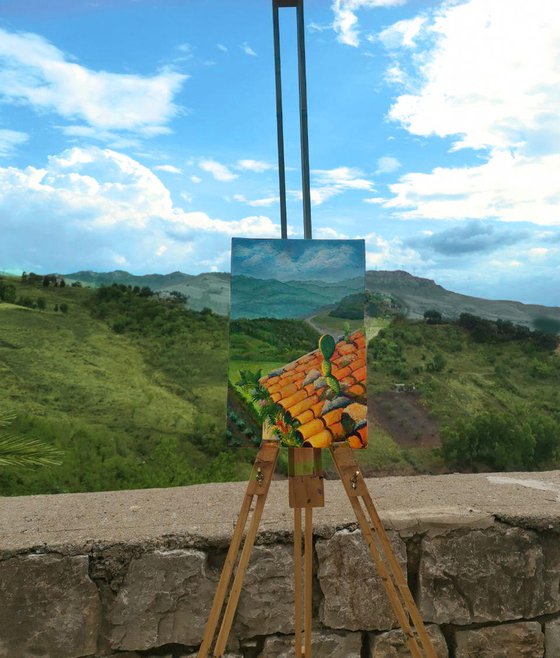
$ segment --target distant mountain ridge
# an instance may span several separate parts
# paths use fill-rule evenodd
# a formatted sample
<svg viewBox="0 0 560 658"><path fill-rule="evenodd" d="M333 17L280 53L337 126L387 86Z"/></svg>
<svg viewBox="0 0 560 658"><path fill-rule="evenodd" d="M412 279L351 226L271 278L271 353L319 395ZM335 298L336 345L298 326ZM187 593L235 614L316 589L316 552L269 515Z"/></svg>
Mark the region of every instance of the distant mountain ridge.
<svg viewBox="0 0 560 658"><path fill-rule="evenodd" d="M335 283L331 283L315 281L290 281L284 282L272 279L258 279L254 277L238 275L232 278L232 294L236 303L232 303L231 315L233 319L244 318L252 319L260 317L271 317L279 319L296 318L304 318L317 313L320 309L335 305L344 297L354 292L359 292L363 290L363 277L358 277Z"/></svg>
<svg viewBox="0 0 560 658"><path fill-rule="evenodd" d="M526 304L512 300L492 300L465 295L449 291L430 279L414 276L404 271L380 271L366 271L366 286L369 290L388 294L398 299L405 309L407 316L413 319L422 317L424 312L429 309L437 310L445 317L456 318L462 313L468 313L492 320L503 319L517 324L533 327L535 320L543 318L560 321L560 307L551 307L533 304Z"/></svg>
<svg viewBox="0 0 560 658"><path fill-rule="evenodd" d="M499 319L508 320L517 324L533 327L536 319L543 318L560 321L560 308L533 304L526 304L512 300L491 300L469 296L447 290L431 279L414 276L404 271L379 271L366 271L366 288L371 291L390 295L399 301L408 316L413 319L422 317L424 312L429 309L437 310L447 317L456 317L462 313L469 313L492 320ZM65 278L70 281L80 281L85 284L95 286L119 283L130 285L148 286L156 291L167 293L176 290L188 296L188 305L197 311L207 307L224 316L229 310L230 273L207 273L192 275L180 272L165 274L133 275L121 270L107 273L99 273L88 271L65 274ZM313 286L317 282L290 282L290 284Z"/></svg>

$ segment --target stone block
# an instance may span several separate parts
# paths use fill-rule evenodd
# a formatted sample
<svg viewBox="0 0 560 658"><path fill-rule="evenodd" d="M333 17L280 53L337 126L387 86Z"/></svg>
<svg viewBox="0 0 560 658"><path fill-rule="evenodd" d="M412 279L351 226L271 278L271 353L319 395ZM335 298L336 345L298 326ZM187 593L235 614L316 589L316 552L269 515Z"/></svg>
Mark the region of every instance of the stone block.
<svg viewBox="0 0 560 658"><path fill-rule="evenodd" d="M312 646L314 658L360 658L362 647L362 633L312 632ZM272 636L266 638L262 652L258 658L293 658L294 654L294 636Z"/></svg>
<svg viewBox="0 0 560 658"><path fill-rule="evenodd" d="M97 589L88 574L88 558L84 556L63 557L56 555L28 555L0 561L0 658L11 658L29 656L36 658L77 658L95 653L100 616L100 602Z"/></svg>
<svg viewBox="0 0 560 658"><path fill-rule="evenodd" d="M407 646L406 641L406 637L400 629L390 631L379 634L370 634L369 639L370 652L369 654L370 658L410 658L410 651ZM448 658L449 654L447 645L444 637L439 627L435 625L428 625L426 629L435 651L437 658Z"/></svg>
<svg viewBox="0 0 560 658"><path fill-rule="evenodd" d="M545 654L547 658L551 657L553 658L560 657L560 618L545 622Z"/></svg>
<svg viewBox="0 0 560 658"><path fill-rule="evenodd" d="M216 581L207 574L207 556L199 550L186 550L157 551L132 560L125 577L108 616L108 620L112 627L110 634L110 643L113 649L142 651L174 643L192 646L200 643L216 587Z"/></svg>
<svg viewBox="0 0 560 658"><path fill-rule="evenodd" d="M552 542L544 543L533 533L517 528L473 530L426 538L422 541L419 571L419 605L423 618L431 622L464 625L473 623L505 621L536 616L557 611L560 606L560 590L558 586L560 571L560 547Z"/></svg>
<svg viewBox="0 0 560 658"><path fill-rule="evenodd" d="M240 638L247 638L278 633L292 633L294 629L294 588L293 549L291 545L276 544L274 545L258 545L254 547L249 565L247 569L234 623L233 633Z"/></svg>
<svg viewBox="0 0 560 658"><path fill-rule="evenodd" d="M393 627L396 622L391 606L366 544L359 529L353 532L344 530L336 533L329 539L317 541L316 547L318 558L318 578L324 597L320 611L320 617L323 624L331 628L353 630L387 630ZM389 533L393 549L401 566L406 574L406 546L397 533Z"/></svg>
<svg viewBox="0 0 560 658"><path fill-rule="evenodd" d="M456 658L544 658L544 636L539 622L519 622L456 632L455 636L456 650L455 654ZM549 658L554 658L554 654Z"/></svg>

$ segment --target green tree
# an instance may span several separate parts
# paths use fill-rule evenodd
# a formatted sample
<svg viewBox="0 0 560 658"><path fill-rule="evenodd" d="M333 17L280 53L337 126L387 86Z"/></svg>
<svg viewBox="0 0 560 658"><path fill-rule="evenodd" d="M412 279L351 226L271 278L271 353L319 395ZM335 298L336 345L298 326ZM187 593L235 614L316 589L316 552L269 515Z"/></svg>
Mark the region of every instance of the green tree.
<svg viewBox="0 0 560 658"><path fill-rule="evenodd" d="M438 311L434 309L429 309L424 312L423 316L427 324L440 324L442 321L442 314Z"/></svg>
<svg viewBox="0 0 560 658"><path fill-rule="evenodd" d="M37 300L36 304L38 309L41 310L45 310L46 306L45 298L39 297Z"/></svg>
<svg viewBox="0 0 560 658"><path fill-rule="evenodd" d="M61 303L59 307L59 308L62 313L67 314L69 309L67 304L65 303Z"/></svg>
<svg viewBox="0 0 560 658"><path fill-rule="evenodd" d="M451 427L442 429L442 453L447 463L453 467L467 467L473 470L483 467L488 467L494 470L524 470L533 467L535 457L536 441L525 414L513 414L484 412L470 419L460 419Z"/></svg>

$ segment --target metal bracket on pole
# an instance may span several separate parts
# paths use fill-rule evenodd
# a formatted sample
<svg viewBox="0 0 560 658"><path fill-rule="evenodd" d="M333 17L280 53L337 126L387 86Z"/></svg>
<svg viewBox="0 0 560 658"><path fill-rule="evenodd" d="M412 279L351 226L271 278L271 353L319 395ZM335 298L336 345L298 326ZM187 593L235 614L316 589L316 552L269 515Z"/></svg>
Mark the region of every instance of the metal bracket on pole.
<svg viewBox="0 0 560 658"><path fill-rule="evenodd" d="M273 10L274 45L276 92L277 124L279 179L280 207L281 219L281 238L287 238L287 221L286 198L284 144L281 71L279 12L279 8L296 8L297 16L297 38L299 94L301 159L304 239L312 239L309 154L307 102L306 68L305 53L305 32L303 0L272 0Z"/></svg>

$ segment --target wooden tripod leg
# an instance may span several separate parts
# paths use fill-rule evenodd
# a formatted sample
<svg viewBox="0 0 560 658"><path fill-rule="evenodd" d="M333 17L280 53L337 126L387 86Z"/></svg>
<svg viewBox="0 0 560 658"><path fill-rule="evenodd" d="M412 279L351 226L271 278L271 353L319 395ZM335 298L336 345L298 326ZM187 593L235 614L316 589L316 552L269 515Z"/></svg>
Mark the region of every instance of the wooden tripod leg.
<svg viewBox="0 0 560 658"><path fill-rule="evenodd" d="M198 658L207 658L220 617L239 551L247 521L254 498L258 498L243 551L242 558L247 546L247 541L252 537L250 545L247 549L246 563L248 563L251 549L255 539L277 459L279 447L276 443L264 441L257 455L251 476L234 531L206 626L201 646L197 655ZM225 648L235 609L230 611L231 619L223 644ZM225 627L222 621L222 632ZM235 607L239 597L237 596ZM242 583L242 576L239 588Z"/></svg>
<svg viewBox="0 0 560 658"><path fill-rule="evenodd" d="M386 557L408 612L412 620L427 658L436 658L435 650L427 633L425 626L399 564L392 550L391 545L369 491L366 491L363 497L365 505Z"/></svg>
<svg viewBox="0 0 560 658"><path fill-rule="evenodd" d="M374 505L362 475L357 465L351 449L347 444L341 444L331 448L334 461L367 544L398 621L407 638L407 643L414 658L437 658L418 610ZM380 551L360 502L362 497L381 547ZM423 655L408 618L411 619L422 645Z"/></svg>
<svg viewBox="0 0 560 658"><path fill-rule="evenodd" d="M305 578L305 603L304 626L305 630L304 641L304 654L305 658L311 658L312 654L312 598L313 576L313 507L305 507L305 552L304 556L305 562L304 568Z"/></svg>
<svg viewBox="0 0 560 658"><path fill-rule="evenodd" d="M302 658L303 654L302 638L303 628L302 630L303 612L302 599L303 593L302 570L302 508L294 508L294 573L295 607L294 613L295 615L295 658Z"/></svg>
<svg viewBox="0 0 560 658"><path fill-rule="evenodd" d="M253 498L253 495L246 492L242 505L229 548L217 588L215 594L212 606L205 629L203 640L196 658L207 658L225 599L236 561Z"/></svg>
<svg viewBox="0 0 560 658"><path fill-rule="evenodd" d="M220 658L224 653L241 591L246 570L248 565L264 507L266 500L266 496L259 496L257 500L255 508L236 572L225 613L215 646L214 655L216 658Z"/></svg>

